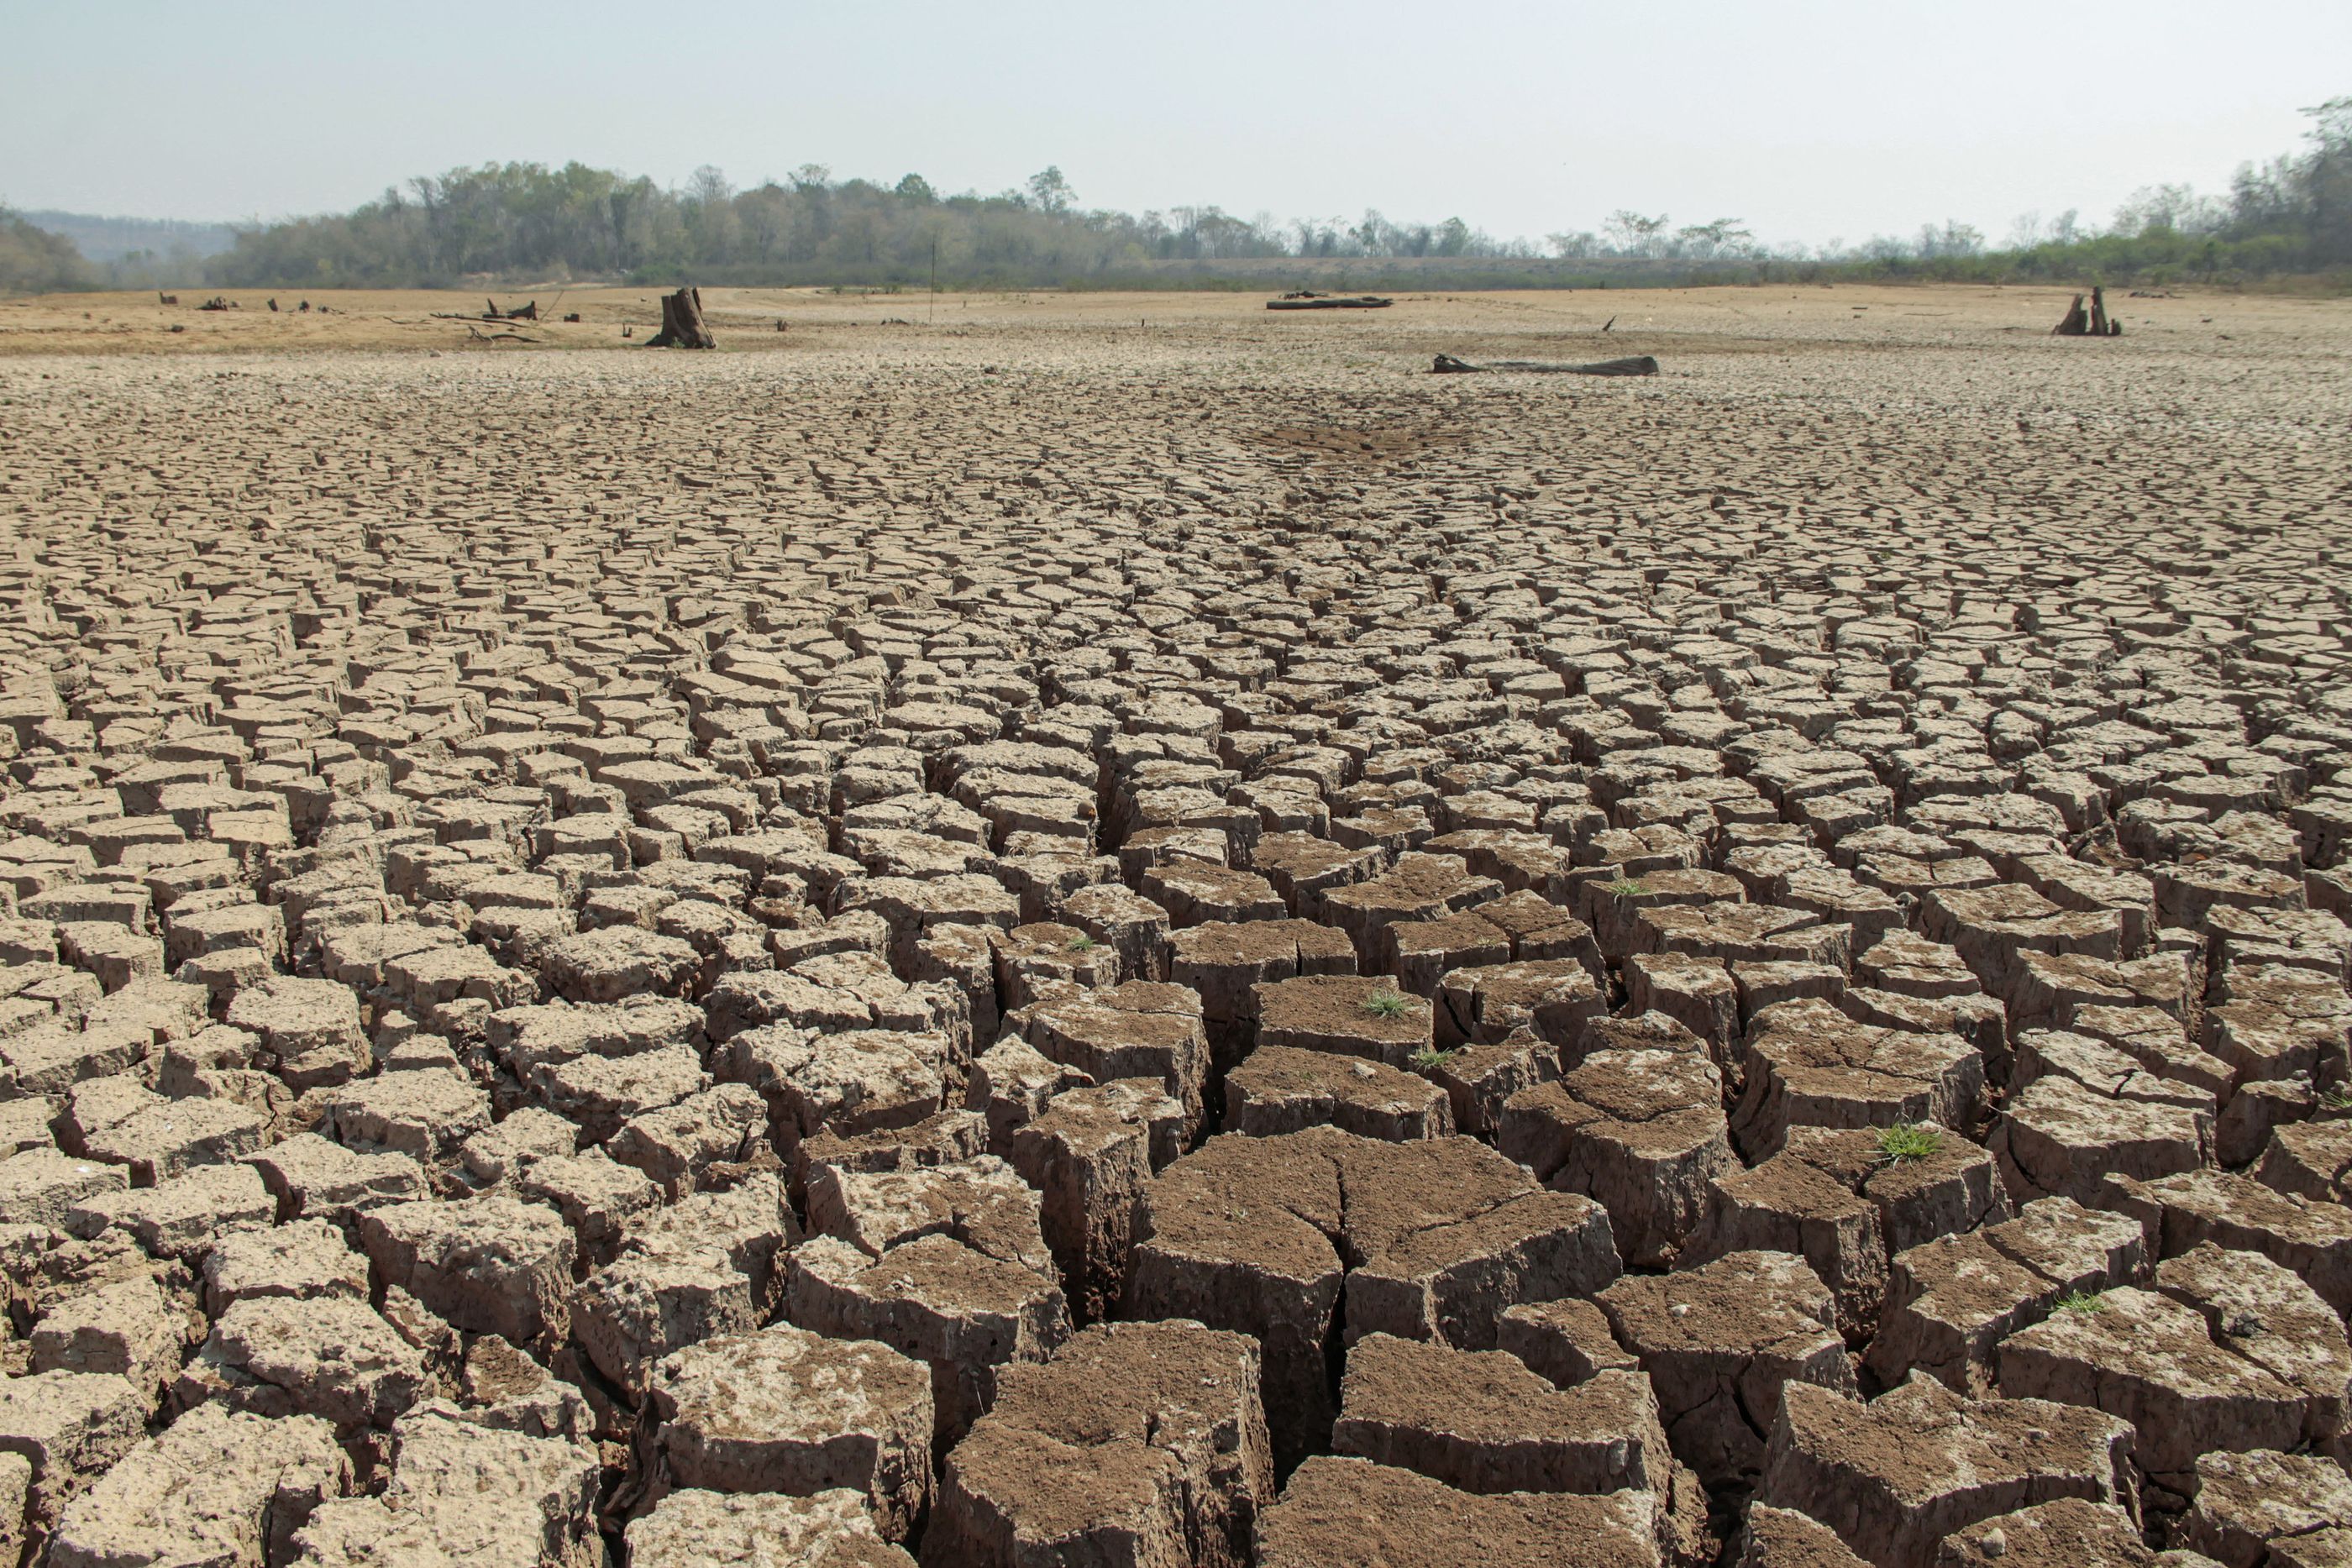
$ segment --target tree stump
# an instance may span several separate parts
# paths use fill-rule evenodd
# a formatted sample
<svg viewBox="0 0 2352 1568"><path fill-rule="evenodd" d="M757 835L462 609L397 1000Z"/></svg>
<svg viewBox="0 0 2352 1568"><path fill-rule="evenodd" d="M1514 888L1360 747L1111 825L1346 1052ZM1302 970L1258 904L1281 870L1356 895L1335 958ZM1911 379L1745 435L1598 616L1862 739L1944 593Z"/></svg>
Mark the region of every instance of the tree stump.
<svg viewBox="0 0 2352 1568"><path fill-rule="evenodd" d="M2076 295L2068 312L2053 329L2053 335L2112 337L2122 335L2122 324L2119 319L2111 318L2105 310L2103 287L2095 287L2091 293L2087 310L2084 295Z"/></svg>
<svg viewBox="0 0 2352 1568"><path fill-rule="evenodd" d="M714 349L716 343L702 317L698 287L686 287L662 299L662 325L660 332L648 341L648 346Z"/></svg>

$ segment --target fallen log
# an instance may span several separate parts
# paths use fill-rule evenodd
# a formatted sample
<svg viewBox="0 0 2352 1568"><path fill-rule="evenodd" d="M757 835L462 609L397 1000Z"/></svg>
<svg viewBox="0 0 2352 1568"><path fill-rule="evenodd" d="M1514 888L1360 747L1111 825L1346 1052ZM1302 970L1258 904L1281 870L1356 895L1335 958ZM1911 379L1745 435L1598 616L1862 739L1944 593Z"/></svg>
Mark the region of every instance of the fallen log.
<svg viewBox="0 0 2352 1568"><path fill-rule="evenodd" d="M716 343L702 317L698 287L685 287L662 299L662 324L660 332L646 343L651 347L680 347L693 349L715 349Z"/></svg>
<svg viewBox="0 0 2352 1568"><path fill-rule="evenodd" d="M1653 376L1660 373L1658 362L1654 356L1645 355L1584 363L1513 360L1473 363L1446 354L1437 355L1432 373L1444 374L1505 372L1605 376Z"/></svg>
<svg viewBox="0 0 2352 1568"><path fill-rule="evenodd" d="M1266 302L1269 310L1363 309L1390 308L1393 302L1390 298L1368 296L1346 297L1319 294L1309 291L1302 291Z"/></svg>

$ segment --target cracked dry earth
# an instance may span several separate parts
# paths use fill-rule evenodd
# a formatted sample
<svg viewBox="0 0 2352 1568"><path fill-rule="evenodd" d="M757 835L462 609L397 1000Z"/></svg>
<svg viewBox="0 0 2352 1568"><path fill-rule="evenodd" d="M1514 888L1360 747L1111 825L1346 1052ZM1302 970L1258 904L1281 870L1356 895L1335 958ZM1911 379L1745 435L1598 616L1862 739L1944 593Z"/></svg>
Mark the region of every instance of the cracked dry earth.
<svg viewBox="0 0 2352 1568"><path fill-rule="evenodd" d="M2352 1564L2352 681L2346 660L2346 331L2325 312L2210 354L2155 335L2091 345L2007 335L1976 325L1685 350L1645 384L1423 377L1398 334L1247 339L1196 323L1145 340L1078 319L882 350L846 333L790 356L54 360L0 366L0 1556L49 1565L2051 1565Z"/></svg>

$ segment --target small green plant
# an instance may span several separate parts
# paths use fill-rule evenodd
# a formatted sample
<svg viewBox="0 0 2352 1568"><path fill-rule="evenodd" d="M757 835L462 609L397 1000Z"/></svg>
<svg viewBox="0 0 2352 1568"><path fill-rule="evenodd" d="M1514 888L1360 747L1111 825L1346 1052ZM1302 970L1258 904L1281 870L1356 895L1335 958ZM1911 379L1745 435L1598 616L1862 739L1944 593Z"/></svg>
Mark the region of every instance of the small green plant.
<svg viewBox="0 0 2352 1568"><path fill-rule="evenodd" d="M2326 1109L2336 1112L2352 1110L2352 1090L2339 1086L2322 1091L2318 1097L2320 1105Z"/></svg>
<svg viewBox="0 0 2352 1568"><path fill-rule="evenodd" d="M1362 1005L1365 1010L1379 1018L1385 1019L1402 1019L1408 1013L1410 1007L1407 998L1394 990L1375 991L1366 998Z"/></svg>
<svg viewBox="0 0 2352 1568"><path fill-rule="evenodd" d="M1066 946L1067 951L1074 953L1084 953L1090 952L1097 946L1097 940L1086 933L1079 933L1069 939Z"/></svg>
<svg viewBox="0 0 2352 1568"><path fill-rule="evenodd" d="M1641 894L1647 891L1644 883L1639 878L1625 878L1610 883L1608 890L1614 896L1629 896Z"/></svg>
<svg viewBox="0 0 2352 1568"><path fill-rule="evenodd" d="M1900 1124L1881 1130L1875 1139L1878 1156L1884 1161L1895 1164L1910 1163L1927 1159L1937 1153L1941 1146L1942 1134L1937 1130L1908 1124Z"/></svg>
<svg viewBox="0 0 2352 1568"><path fill-rule="evenodd" d="M1412 1066L1418 1071L1425 1072L1433 1071L1442 1068L1456 1054L1455 1051L1426 1047L1415 1051L1411 1059Z"/></svg>
<svg viewBox="0 0 2352 1568"><path fill-rule="evenodd" d="M2055 1304L2056 1311L2082 1313L2095 1312L2103 1309L2103 1292L2074 1290L2059 1298Z"/></svg>

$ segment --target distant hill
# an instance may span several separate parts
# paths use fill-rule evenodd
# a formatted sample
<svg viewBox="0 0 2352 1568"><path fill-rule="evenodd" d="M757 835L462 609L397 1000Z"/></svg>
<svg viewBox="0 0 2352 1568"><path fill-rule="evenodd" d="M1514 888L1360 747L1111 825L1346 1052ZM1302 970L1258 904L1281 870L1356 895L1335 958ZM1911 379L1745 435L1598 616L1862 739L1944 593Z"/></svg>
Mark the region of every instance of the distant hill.
<svg viewBox="0 0 2352 1568"><path fill-rule="evenodd" d="M235 229L228 224L100 216L50 210L24 211L19 214L36 226L71 240L85 259L101 266L118 262L143 251L160 261L177 257L197 261L232 249L235 242Z"/></svg>

